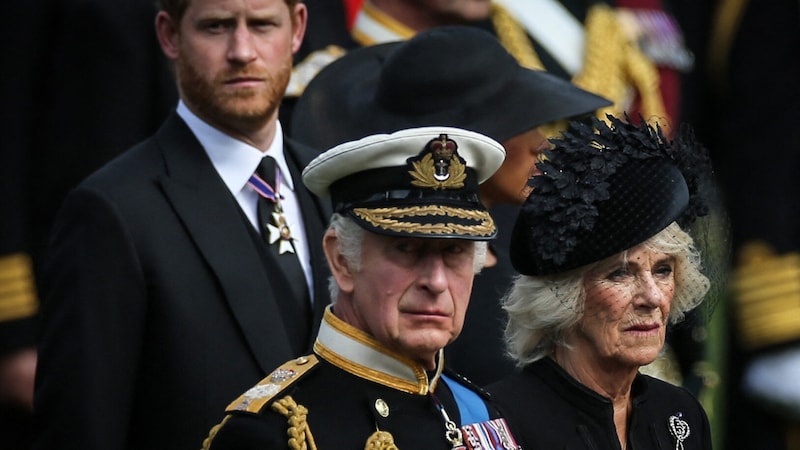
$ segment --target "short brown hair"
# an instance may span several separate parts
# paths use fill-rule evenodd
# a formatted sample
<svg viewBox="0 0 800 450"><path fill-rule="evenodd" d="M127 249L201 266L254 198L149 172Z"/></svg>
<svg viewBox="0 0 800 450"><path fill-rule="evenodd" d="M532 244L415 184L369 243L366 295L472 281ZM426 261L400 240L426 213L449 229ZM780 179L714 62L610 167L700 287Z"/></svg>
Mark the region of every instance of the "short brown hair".
<svg viewBox="0 0 800 450"><path fill-rule="evenodd" d="M187 9L191 0L155 0L155 4L158 11L164 11L169 14L171 18L177 22L181 20ZM293 11L293 7L304 0L284 0L288 7Z"/></svg>

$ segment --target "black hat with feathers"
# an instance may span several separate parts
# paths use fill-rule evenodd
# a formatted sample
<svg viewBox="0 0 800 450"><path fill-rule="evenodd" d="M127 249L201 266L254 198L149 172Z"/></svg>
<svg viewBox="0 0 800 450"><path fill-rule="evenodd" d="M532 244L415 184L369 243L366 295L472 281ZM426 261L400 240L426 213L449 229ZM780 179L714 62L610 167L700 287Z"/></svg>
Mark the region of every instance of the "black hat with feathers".
<svg viewBox="0 0 800 450"><path fill-rule="evenodd" d="M607 115L608 123L594 118L591 123L573 122L560 138L550 140L555 147L545 152L546 159L536 165L540 172L529 180L531 191L518 216L511 239L511 257L513 266L520 273L533 276L559 274L601 260L642 243L675 221L683 228L688 227L697 217L708 214L709 208L700 192L704 179L712 174L706 150L695 140L692 130L687 126L682 127L674 140L667 139L660 127L647 124L640 116L638 125L625 115L623 119Z"/></svg>

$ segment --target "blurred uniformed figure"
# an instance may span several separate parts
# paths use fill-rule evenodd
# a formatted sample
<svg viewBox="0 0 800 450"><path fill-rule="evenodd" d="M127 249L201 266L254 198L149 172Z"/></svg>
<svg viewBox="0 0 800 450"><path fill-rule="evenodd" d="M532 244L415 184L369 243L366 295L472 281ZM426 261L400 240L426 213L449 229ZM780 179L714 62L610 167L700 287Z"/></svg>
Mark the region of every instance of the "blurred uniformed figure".
<svg viewBox="0 0 800 450"><path fill-rule="evenodd" d="M500 143L478 133L450 127L423 127L370 136L335 147L312 161L304 170L303 181L317 195L331 198L335 214L322 241L332 274L330 286L332 305L327 308L312 354L287 362L230 404L222 422L212 429L203 447L211 450L283 448L304 449L404 448L409 449L519 449L505 420L486 398L481 390L445 368L443 348L457 337L461 330L475 272L483 265L487 241L496 236L494 221L478 199L478 185L492 175L502 163L505 153Z"/></svg>
<svg viewBox="0 0 800 450"><path fill-rule="evenodd" d="M666 0L618 0L614 1L550 0L467 0L450 2L402 0L343 0L347 25L355 42L362 46L407 39L420 31L442 25L469 24L492 31L504 46L524 67L545 69L615 103L597 114L602 119L606 113L630 113L632 117L640 113L647 119L655 116L663 126L678 122L681 108L681 78L693 68L693 54L686 47L680 25L670 10L672 5Z"/></svg>
<svg viewBox="0 0 800 450"><path fill-rule="evenodd" d="M779 0L766 2L719 0L705 3L715 8L691 32L706 34L700 40L708 44L708 57L697 61L708 65L705 83L707 97L697 97L707 109L698 111L705 141L709 143L726 198L733 231L735 257L730 288L730 355L723 379L727 384L725 403L725 449L800 450L800 199L800 129L797 125L800 109L800 5L797 0Z"/></svg>

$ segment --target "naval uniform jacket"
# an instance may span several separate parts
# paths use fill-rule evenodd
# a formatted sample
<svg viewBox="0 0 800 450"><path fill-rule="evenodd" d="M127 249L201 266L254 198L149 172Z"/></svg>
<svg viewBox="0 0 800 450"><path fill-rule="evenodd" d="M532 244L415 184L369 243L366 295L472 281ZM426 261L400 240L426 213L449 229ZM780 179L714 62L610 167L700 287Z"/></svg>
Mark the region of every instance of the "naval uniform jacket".
<svg viewBox="0 0 800 450"><path fill-rule="evenodd" d="M41 340L36 395L38 449L145 449L194 450L199 448L209 428L218 422L229 400L260 379L281 362L306 352L316 333L311 329L303 351L292 350L288 331L293 324L282 317L280 292L288 292L287 280L264 259L255 230L215 170L203 148L183 120L173 113L154 136L129 150L84 181L65 200L54 229L51 253L46 269L48 288L43 306L44 332ZM307 232L315 282L315 324L328 302L321 237L329 211L299 183L295 182ZM300 180L300 171L318 152L287 140L284 149L294 180Z"/></svg>
<svg viewBox="0 0 800 450"><path fill-rule="evenodd" d="M550 358L544 358L529 365L524 370L488 387L493 399L507 414L519 443L527 450L612 450L620 448L613 417L612 402L576 381ZM638 374L631 389L633 407L629 421L627 450L670 450L678 448L686 450L711 450L711 434L707 417L699 402L686 390L649 376ZM683 446L678 446L671 428L681 437Z"/></svg>
<svg viewBox="0 0 800 450"><path fill-rule="evenodd" d="M387 447L366 445L369 439L378 431L389 433L398 449L450 450L452 446L445 437L446 429L443 417L436 405L436 398L455 425L460 426L462 417L449 386L452 381L478 394L492 419L500 417L498 411L488 403L483 391L454 374L448 372L449 379L446 383L438 373L429 374L418 364L387 349L368 335L336 318L329 309L325 314L312 355L287 363L232 403L223 422L212 430L203 448L213 450L282 449L293 448L286 443L298 428L307 427L318 449L337 450ZM276 410L276 403L286 402L287 398L304 409L302 417L290 418Z"/></svg>

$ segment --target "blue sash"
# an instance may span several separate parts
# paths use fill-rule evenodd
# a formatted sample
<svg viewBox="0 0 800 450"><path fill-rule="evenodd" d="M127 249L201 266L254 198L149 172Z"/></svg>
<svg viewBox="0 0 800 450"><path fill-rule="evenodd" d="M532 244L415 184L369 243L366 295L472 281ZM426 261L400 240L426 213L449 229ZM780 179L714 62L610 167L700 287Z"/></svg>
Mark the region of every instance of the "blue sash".
<svg viewBox="0 0 800 450"><path fill-rule="evenodd" d="M489 419L489 414L483 399L476 393L442 373L441 377L447 384L454 397L458 407L461 419L461 425L473 424L488 421Z"/></svg>

